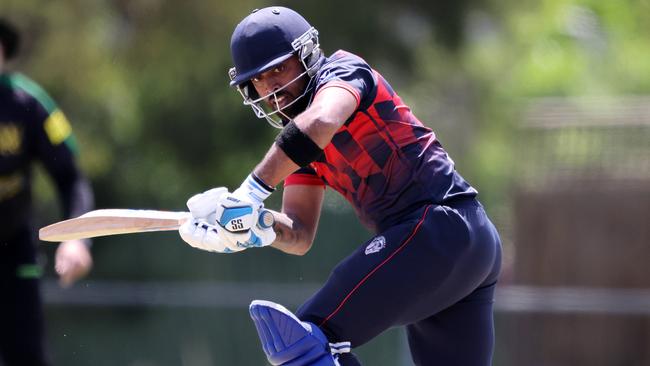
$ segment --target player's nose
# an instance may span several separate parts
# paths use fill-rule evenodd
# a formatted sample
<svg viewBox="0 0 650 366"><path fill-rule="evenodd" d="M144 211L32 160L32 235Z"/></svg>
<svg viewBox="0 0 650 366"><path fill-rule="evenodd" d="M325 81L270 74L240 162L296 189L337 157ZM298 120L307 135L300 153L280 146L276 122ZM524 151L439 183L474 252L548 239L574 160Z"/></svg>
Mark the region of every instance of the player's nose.
<svg viewBox="0 0 650 366"><path fill-rule="evenodd" d="M279 90L282 86L279 80L279 79L271 77L268 82L268 91L271 92L275 92Z"/></svg>

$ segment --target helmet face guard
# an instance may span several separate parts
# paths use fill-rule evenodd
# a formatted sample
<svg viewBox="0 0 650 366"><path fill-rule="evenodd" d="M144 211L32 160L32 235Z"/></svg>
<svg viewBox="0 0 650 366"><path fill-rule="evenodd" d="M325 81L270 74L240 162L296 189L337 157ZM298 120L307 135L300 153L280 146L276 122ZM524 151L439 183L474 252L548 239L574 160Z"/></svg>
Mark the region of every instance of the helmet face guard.
<svg viewBox="0 0 650 366"><path fill-rule="evenodd" d="M319 48L318 37L318 33L316 29L312 27L300 37L292 42L292 46L295 52L288 55L289 57L297 54L301 63L304 67L304 71L281 87L263 96L259 95L252 84L249 80L239 85L234 85L244 100L243 104L251 107L257 117L266 119L270 125L276 128L282 129L286 121L290 121L291 117L285 111L308 94L311 88L313 77L318 69L320 56L321 52ZM309 77L309 81L301 94L292 101L282 108L277 101L277 95L292 84L305 76ZM229 71L229 76L233 81L236 77L236 69L232 67ZM283 60L269 67L270 69L285 61Z"/></svg>
<svg viewBox="0 0 650 366"><path fill-rule="evenodd" d="M254 11L239 23L234 32L231 39L231 50L235 67L229 69L230 85L236 88L244 100L244 105L250 106L258 118L265 118L273 127L282 128L291 118L288 108L295 105L299 100L303 101L313 86L313 80L321 64L321 51L319 47L318 31L307 22L301 15L290 9L282 7L270 7ZM264 96L259 96L250 79L275 67L294 55L298 57L304 68L302 73L281 87ZM278 94L294 83L307 76L309 80L302 94L282 108L277 101Z"/></svg>

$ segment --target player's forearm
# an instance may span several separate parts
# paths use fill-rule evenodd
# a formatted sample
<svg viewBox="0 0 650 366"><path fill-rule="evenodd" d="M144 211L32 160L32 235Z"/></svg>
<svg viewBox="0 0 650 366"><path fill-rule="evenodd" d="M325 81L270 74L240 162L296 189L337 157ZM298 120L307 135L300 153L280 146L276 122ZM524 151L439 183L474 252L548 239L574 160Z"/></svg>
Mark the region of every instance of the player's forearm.
<svg viewBox="0 0 650 366"><path fill-rule="evenodd" d="M94 207L94 194L89 182L84 176L79 176L72 185L70 192L70 197L67 198L67 204L63 203L66 208L66 218L77 217L93 209Z"/></svg>
<svg viewBox="0 0 650 366"><path fill-rule="evenodd" d="M346 91L337 91L330 87L324 94L329 95L324 98L320 98L319 102L315 102L305 111L296 117L283 131L279 137L282 144L278 146L279 140L274 143L262 161L254 171L255 175L267 184L273 187L278 184L302 165L303 166L317 158L331 141L336 132L353 112L356 107L356 100ZM293 129L293 133L288 133L293 123L297 129Z"/></svg>
<svg viewBox="0 0 650 366"><path fill-rule="evenodd" d="M64 219L70 219L79 216L93 209L94 205L94 197L92 189L87 179L78 173L73 174L71 173L64 176L60 175L53 175L55 180L62 209ZM91 241L87 239L83 241L89 246Z"/></svg>
<svg viewBox="0 0 650 366"><path fill-rule="evenodd" d="M284 214L273 211L275 220L274 229L276 233L276 239L271 246L286 253L296 255L304 255L311 247L313 240L313 234L310 234L306 228L297 220L291 218Z"/></svg>
<svg viewBox="0 0 650 366"><path fill-rule="evenodd" d="M319 147L323 149L329 144L337 130L338 130L346 120L339 115L334 113L325 106L319 104L313 106L295 118L294 122L300 130L308 136Z"/></svg>
<svg viewBox="0 0 650 366"><path fill-rule="evenodd" d="M289 175L299 168L276 144L273 144L262 161L255 169L254 174L265 183L271 187L275 187Z"/></svg>

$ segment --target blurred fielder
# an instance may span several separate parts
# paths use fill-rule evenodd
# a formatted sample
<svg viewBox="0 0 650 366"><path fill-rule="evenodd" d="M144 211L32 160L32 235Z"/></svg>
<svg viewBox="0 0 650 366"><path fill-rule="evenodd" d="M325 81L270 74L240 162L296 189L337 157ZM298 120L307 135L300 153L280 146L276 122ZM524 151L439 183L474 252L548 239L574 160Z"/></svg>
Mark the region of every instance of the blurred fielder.
<svg viewBox="0 0 650 366"><path fill-rule="evenodd" d="M257 300L250 305L250 312L269 362L274 365L361 365L350 349L362 345L391 327L405 325L412 357L417 365L490 365L494 345L493 298L500 266L500 237L476 198L477 192L455 171L454 165L432 131L422 124L379 73L356 55L340 50L325 58L319 46L318 33L300 14L281 6L256 10L237 25L230 43L235 67L230 70L231 85L237 89L256 114L281 130L265 157L233 194L221 187L193 196L187 203L194 218L179 229L181 237L193 247L225 254L270 245L287 253L301 255L308 251L314 239L326 186L333 188L350 202L362 222L376 234L366 242L354 246L353 252L334 269L324 286L294 313L276 303ZM284 181L282 214L275 214L275 225L263 225L258 218L263 202Z"/></svg>
<svg viewBox="0 0 650 366"><path fill-rule="evenodd" d="M38 285L41 270L36 261L36 231L34 227L31 190L32 180L32 163L40 161L55 183L66 218L75 217L91 209L93 197L90 186L78 167L76 161L76 145L67 119L51 98L35 83L22 74L5 71L5 63L16 56L19 45L19 35L13 25L0 18L0 217L2 221L0 233L0 362L10 366L43 365L47 363L43 348L43 317ZM56 250L55 269L63 286L68 286L88 272L93 264L87 241L71 240L60 244Z"/></svg>

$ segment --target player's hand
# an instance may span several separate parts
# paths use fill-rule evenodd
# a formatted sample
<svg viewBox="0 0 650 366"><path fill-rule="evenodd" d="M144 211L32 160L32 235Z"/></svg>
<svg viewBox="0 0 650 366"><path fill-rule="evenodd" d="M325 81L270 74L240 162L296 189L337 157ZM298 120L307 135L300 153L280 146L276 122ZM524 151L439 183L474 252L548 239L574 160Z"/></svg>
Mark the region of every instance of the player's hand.
<svg viewBox="0 0 650 366"><path fill-rule="evenodd" d="M233 233L246 231L250 229L257 219L260 204L253 203L249 197L242 192L236 193L229 193L226 187L218 187L192 196L187 202L187 206L193 218L202 220L211 225L218 224Z"/></svg>
<svg viewBox="0 0 650 366"><path fill-rule="evenodd" d="M276 237L276 233L273 228L274 220L273 215L270 211L262 210L258 217L257 222L251 229L251 238L253 243L250 245L260 247L271 245L275 241Z"/></svg>
<svg viewBox="0 0 650 366"><path fill-rule="evenodd" d="M273 214L269 211L264 209L263 203L255 199L250 192L240 187L236 192L221 195L218 200L215 215L216 224L226 230L222 234L237 242L237 246L246 248L267 246L273 243L276 237L276 234L272 227L274 222Z"/></svg>
<svg viewBox="0 0 650 366"><path fill-rule="evenodd" d="M234 233L244 232L251 229L258 220L259 213L263 206L263 201L272 193L273 189L267 186L251 173L244 181L241 186L231 193L224 187L214 188L205 192L195 195L187 201L187 205L194 218L203 220L210 225L218 224L229 232Z"/></svg>
<svg viewBox="0 0 650 366"><path fill-rule="evenodd" d="M182 239L190 245L198 249L214 252L223 253L230 253L240 251L247 247L238 245L239 242L245 242L249 239L250 235L246 230L240 233L230 232L218 225L216 215L218 206L220 207L221 198L230 194L226 187L218 187L192 196L187 202L187 206L194 219L186 221L179 229L179 233ZM223 206L218 214L223 215Z"/></svg>
<svg viewBox="0 0 650 366"><path fill-rule="evenodd" d="M195 218L186 221L179 229L179 233L182 239L192 247L203 250L220 253L231 253L240 251L246 249L246 247L238 246L237 238L232 235L228 235L226 230L217 225L211 224L202 219L196 219ZM242 237L241 240L244 241L248 238Z"/></svg>
<svg viewBox="0 0 650 366"><path fill-rule="evenodd" d="M260 247L270 245L276 238L276 232L272 229L273 217L271 213L263 210L263 203L254 199L259 195L252 195L248 189L241 188L232 193L222 186L193 196L186 202L194 220L189 220L179 228L179 233L182 239L193 247L204 250L221 253L228 253L237 252L252 247ZM259 214L263 211L264 215Z"/></svg>
<svg viewBox="0 0 650 366"><path fill-rule="evenodd" d="M207 222L201 219L192 219L185 222L179 229L179 234L183 240L193 247L203 250L220 253L231 253L241 251L253 247L262 247L272 244L276 237L276 234L272 227L273 223L273 219L272 214L268 211L264 211L259 220L248 230L237 232L231 232L222 227L218 224L214 225Z"/></svg>
<svg viewBox="0 0 650 366"><path fill-rule="evenodd" d="M226 230L231 233L239 233L248 231L254 226L257 221L262 205L252 202L247 196L235 193L222 194L217 201L215 213L215 222Z"/></svg>
<svg viewBox="0 0 650 366"><path fill-rule="evenodd" d="M68 287L87 274L90 270L93 263L89 248L82 240L69 240L61 243L56 250L55 259L55 270L60 278L59 282L62 287Z"/></svg>
<svg viewBox="0 0 650 366"><path fill-rule="evenodd" d="M215 217L215 213L219 200L224 194L228 194L228 189L224 187L218 187L192 196L187 202L187 206L193 217L197 219L204 219L207 223L214 224L216 220Z"/></svg>

